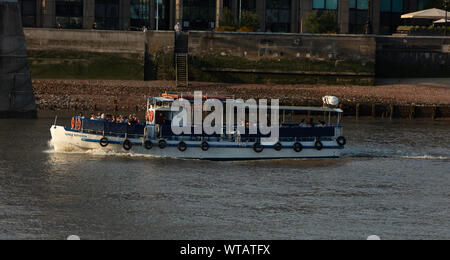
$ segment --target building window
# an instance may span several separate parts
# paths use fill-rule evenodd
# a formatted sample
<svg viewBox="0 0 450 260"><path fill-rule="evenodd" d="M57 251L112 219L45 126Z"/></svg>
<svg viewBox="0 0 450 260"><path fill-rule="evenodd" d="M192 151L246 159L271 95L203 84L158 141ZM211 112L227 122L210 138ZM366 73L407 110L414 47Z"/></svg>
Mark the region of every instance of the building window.
<svg viewBox="0 0 450 260"><path fill-rule="evenodd" d="M244 10L256 13L256 0L242 0L242 10Z"/></svg>
<svg viewBox="0 0 450 260"><path fill-rule="evenodd" d="M119 10L120 0L95 0L95 21L97 24L97 28L100 29L112 30L116 30L120 29L120 25Z"/></svg>
<svg viewBox="0 0 450 260"><path fill-rule="evenodd" d="M290 32L291 22L291 0L266 0L266 30L269 32Z"/></svg>
<svg viewBox="0 0 450 260"><path fill-rule="evenodd" d="M338 8L338 0L313 0L313 9L320 9L333 10L337 10Z"/></svg>
<svg viewBox="0 0 450 260"><path fill-rule="evenodd" d="M131 28L135 30L139 30L144 26L149 26L150 24L150 0L131 0L130 5L130 24Z"/></svg>
<svg viewBox="0 0 450 260"><path fill-rule="evenodd" d="M365 25L367 21L368 17L368 9L369 5L368 0L350 0L350 17L349 22L350 24L349 29L350 33L359 34L361 34L365 32Z"/></svg>
<svg viewBox="0 0 450 260"><path fill-rule="evenodd" d="M425 4L426 4L428 0L418 0L418 10L424 10L425 8Z"/></svg>
<svg viewBox="0 0 450 260"><path fill-rule="evenodd" d="M62 28L78 29L82 28L83 22L83 0L55 0L55 8L56 24L62 26Z"/></svg>
<svg viewBox="0 0 450 260"><path fill-rule="evenodd" d="M170 0L152 0L155 1L155 11L154 15L155 19L155 25L157 25L158 30L169 30L170 24Z"/></svg>
<svg viewBox="0 0 450 260"><path fill-rule="evenodd" d="M395 32L397 28L401 23L401 15L404 11L403 0L382 0L381 3L381 14L380 25L381 33L384 34L391 34Z"/></svg>
<svg viewBox="0 0 450 260"><path fill-rule="evenodd" d="M36 0L19 0L19 2L21 9L22 21L23 27L36 27Z"/></svg>
<svg viewBox="0 0 450 260"><path fill-rule="evenodd" d="M183 0L183 28L190 30L211 30L215 28L216 12L216 0Z"/></svg>

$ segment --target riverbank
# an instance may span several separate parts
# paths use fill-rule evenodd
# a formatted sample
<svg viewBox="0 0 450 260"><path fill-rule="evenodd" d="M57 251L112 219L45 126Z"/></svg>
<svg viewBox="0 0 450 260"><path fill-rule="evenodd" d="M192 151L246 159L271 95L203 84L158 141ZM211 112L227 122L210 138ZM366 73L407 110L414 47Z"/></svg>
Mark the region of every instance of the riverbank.
<svg viewBox="0 0 450 260"><path fill-rule="evenodd" d="M389 80L379 80L376 86L337 86L315 85L277 85L235 84L192 82L190 88L176 88L174 81L116 81L94 80L34 80L33 85L36 96L39 111L51 110L118 111L141 111L145 109L145 102L144 97L159 95L164 92L191 92L195 90L203 91L203 93L226 94L245 99L253 98L257 99L264 98L268 99L275 98L279 99L282 105L311 105L318 106L322 105L322 97L326 95L334 95L339 97L345 110L350 114L396 117L404 117L404 113L410 116L412 107L413 116L428 117L435 113L434 117L450 117L450 79L397 80L391 79Z"/></svg>

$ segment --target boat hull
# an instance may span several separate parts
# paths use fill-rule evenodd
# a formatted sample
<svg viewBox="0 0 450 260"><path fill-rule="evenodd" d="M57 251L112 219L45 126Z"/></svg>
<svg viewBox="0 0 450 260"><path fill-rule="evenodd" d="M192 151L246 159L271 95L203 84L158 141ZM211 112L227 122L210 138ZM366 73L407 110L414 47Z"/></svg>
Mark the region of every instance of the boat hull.
<svg viewBox="0 0 450 260"><path fill-rule="evenodd" d="M52 126L50 130L52 137L52 146L56 151L91 150L100 150L109 152L172 158L189 159L222 160L252 160L275 159L308 158L339 158L344 148L340 146L334 141L323 141L323 150L317 150L314 146L314 142L302 142L303 148L301 152L294 151L293 147L293 143L281 143L284 148L277 152L274 147L269 145L264 147L263 151L259 152L255 152L253 148L253 143L243 143L239 144L232 142L209 142L210 147L207 151L203 151L200 146L201 141L184 141L187 146L186 152L180 151L178 147L179 141L173 141L167 140L167 147L161 149L158 145L158 140L150 140L154 143L152 149L146 149L143 145L143 138L127 138L132 144L132 148L128 151L123 148L124 138L116 137L108 137L109 143L105 148L100 145L101 135L90 134L67 130L63 127L59 126Z"/></svg>

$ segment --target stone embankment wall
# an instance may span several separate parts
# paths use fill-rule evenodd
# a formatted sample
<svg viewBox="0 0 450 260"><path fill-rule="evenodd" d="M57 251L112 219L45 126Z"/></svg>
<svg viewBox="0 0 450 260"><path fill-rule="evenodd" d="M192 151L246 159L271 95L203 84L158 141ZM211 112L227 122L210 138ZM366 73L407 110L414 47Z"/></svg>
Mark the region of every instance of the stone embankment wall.
<svg viewBox="0 0 450 260"><path fill-rule="evenodd" d="M450 77L450 37L404 37L349 35L277 34L263 33L220 33L191 31L189 35L189 70L190 80L236 83L327 84L332 85L351 84L372 85L375 77L402 77L433 76ZM175 33L167 31L129 32L123 31L32 29L26 28L25 32L32 71L34 78L58 79L110 79L133 80L175 80L174 57Z"/></svg>

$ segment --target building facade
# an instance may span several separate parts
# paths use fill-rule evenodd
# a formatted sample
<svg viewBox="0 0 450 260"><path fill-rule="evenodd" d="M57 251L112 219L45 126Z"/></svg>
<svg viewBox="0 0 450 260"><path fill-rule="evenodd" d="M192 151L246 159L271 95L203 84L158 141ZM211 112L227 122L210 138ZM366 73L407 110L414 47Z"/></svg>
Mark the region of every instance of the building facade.
<svg viewBox="0 0 450 260"><path fill-rule="evenodd" d="M376 34L390 34L401 24L400 15L405 13L422 10L427 0L19 0L21 4L23 23L26 27L62 28L91 29L95 26L96 29L116 30L136 30L146 26L152 30L172 30L177 22L180 22L185 30L212 30L220 25L220 18L225 7L229 9L237 21L243 9L257 14L260 20L260 31L267 32L307 33L304 23L308 14L315 11L320 12L327 11L336 12L341 33L364 33L366 24L369 19L372 26L372 32Z"/></svg>

